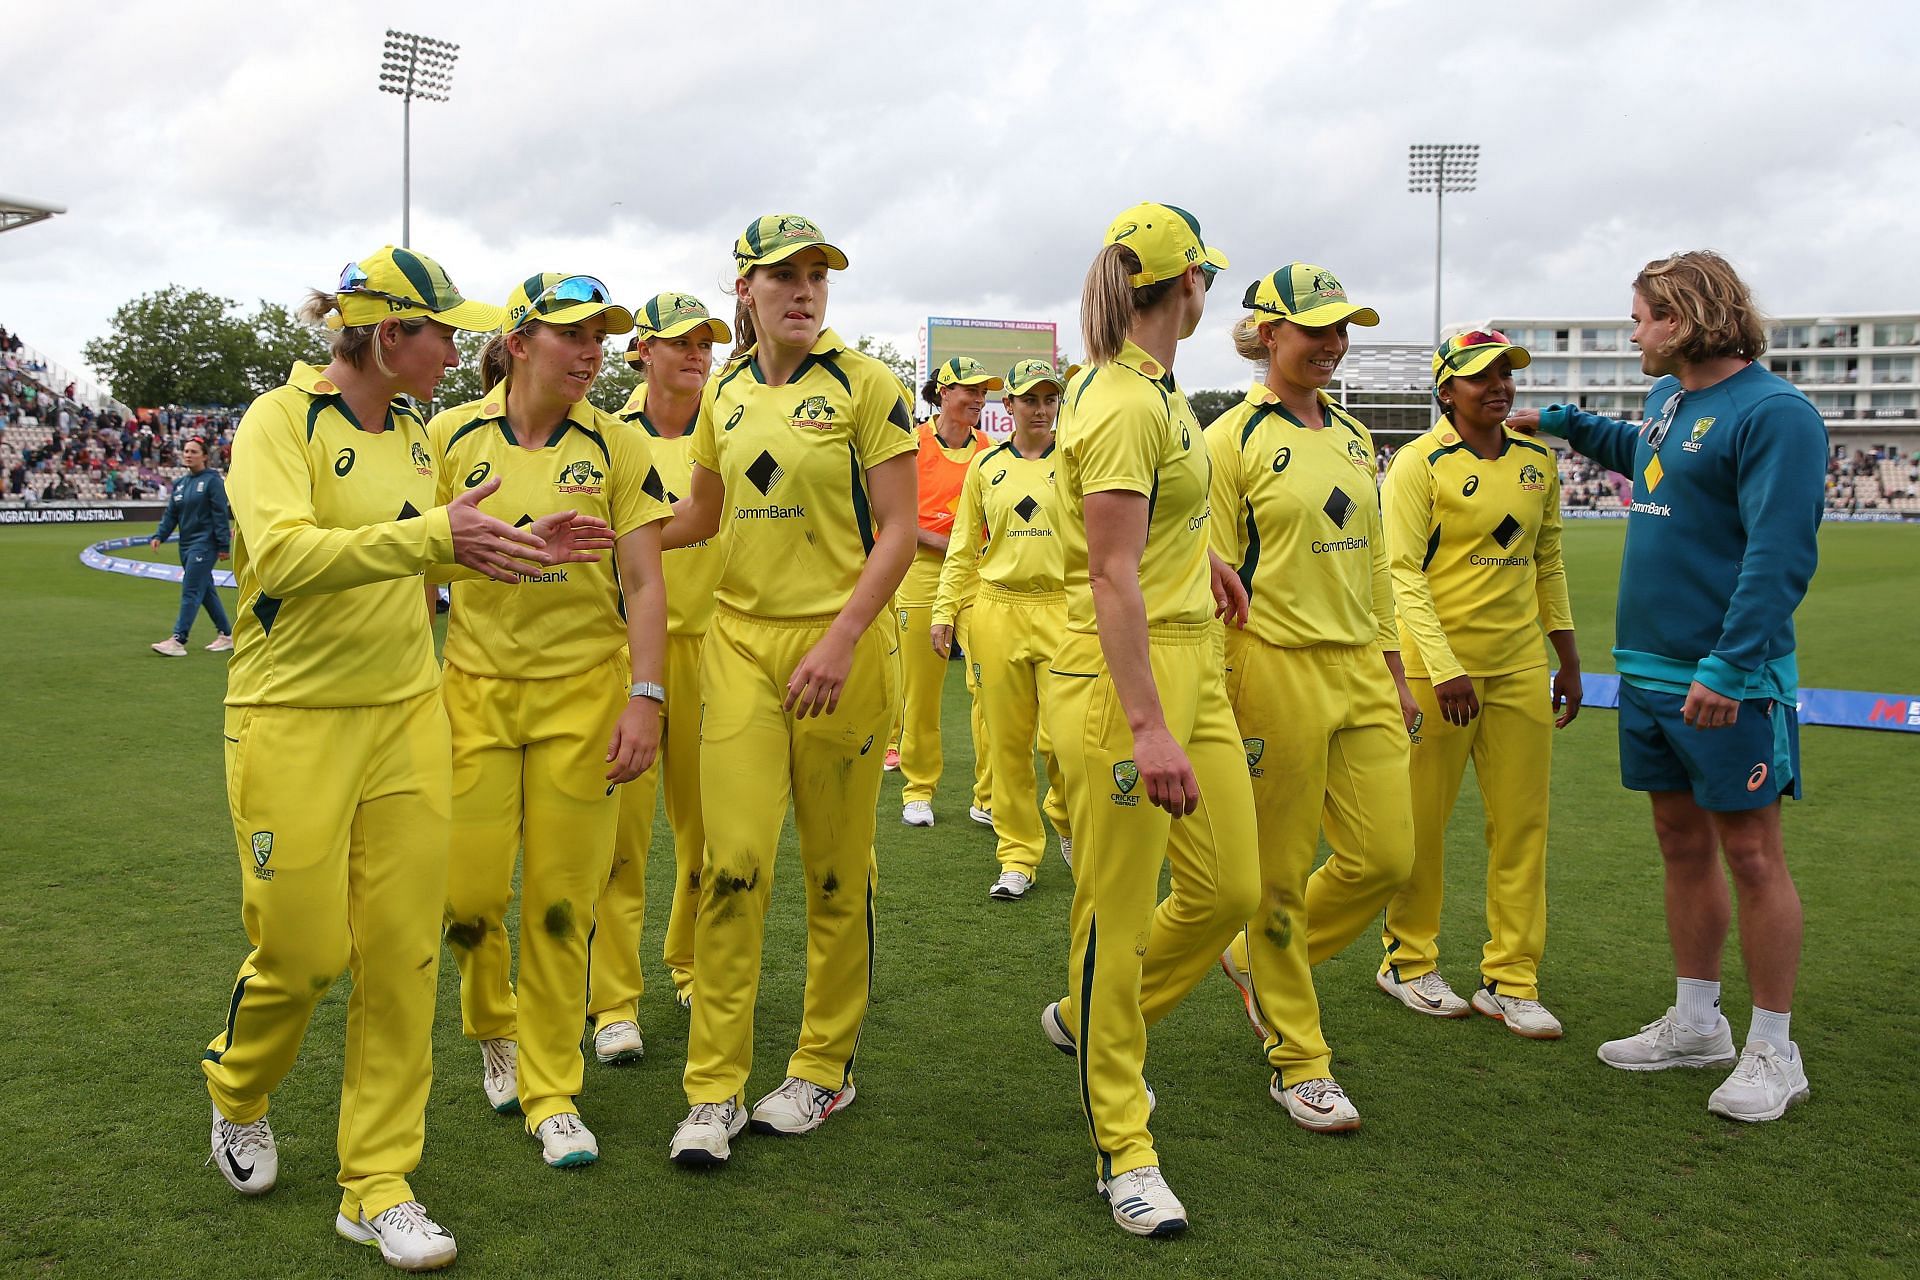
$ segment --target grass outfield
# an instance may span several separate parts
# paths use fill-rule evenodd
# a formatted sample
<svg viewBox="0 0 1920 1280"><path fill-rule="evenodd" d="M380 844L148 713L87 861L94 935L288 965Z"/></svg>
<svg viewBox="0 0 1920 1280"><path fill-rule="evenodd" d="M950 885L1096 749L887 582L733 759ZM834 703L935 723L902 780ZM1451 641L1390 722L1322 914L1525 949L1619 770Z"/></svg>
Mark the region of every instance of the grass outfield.
<svg viewBox="0 0 1920 1280"><path fill-rule="evenodd" d="M480 1098L478 1048L461 1041L453 965L442 964L428 1148L414 1187L461 1243L460 1275L1105 1275L1506 1276L1913 1275L1920 1267L1914 1108L1920 965L1908 936L1920 893L1912 817L1920 738L1824 728L1805 732L1809 799L1788 808L1788 844L1806 906L1807 942L1795 1029L1814 1085L1811 1100L1774 1124L1741 1127L1704 1111L1720 1073L1618 1074L1594 1061L1595 1045L1661 1013L1672 996L1658 862L1643 800L1617 787L1613 713L1593 711L1560 735L1554 780L1553 917L1544 992L1569 1029L1561 1043L1527 1043L1481 1017L1453 1024L1414 1018L1373 989L1377 944L1367 937L1316 974L1337 1071L1366 1118L1355 1136L1310 1136L1284 1120L1230 985L1216 972L1154 1034L1147 1068L1161 1100L1153 1129L1170 1177L1195 1217L1185 1239L1162 1244L1123 1237L1093 1192L1093 1164L1070 1067L1039 1036L1037 1010L1062 990L1070 880L1051 853L1027 902L990 904L991 835L966 820L961 770L951 766L929 831L899 825L897 774L881 797L878 979L852 1108L806 1140L741 1139L729 1170L699 1177L668 1165L687 1032L657 957L672 859L653 859L643 1064L589 1071L582 1109L606 1154L585 1172L549 1172L517 1121L494 1116ZM171 587L82 569L78 548L122 529L72 526L0 530L8 761L0 794L0 1072L12 1105L9 1167L0 1190L0 1272L18 1275L379 1276L385 1268L331 1234L345 983L320 1004L300 1062L273 1102L282 1180L264 1200L243 1203L205 1161L208 1107L196 1062L224 1019L234 971L245 952L220 756L221 665L202 619L188 660L163 662L147 652L176 608ZM1920 529L1834 525L1822 534L1824 565L1801 620L1807 684L1885 690L1920 688ZM803 905L790 858L774 897L751 1097L777 1083L799 1019ZM1588 667L1605 670L1621 524L1589 521L1568 529L1568 562ZM1443 941L1446 971L1465 988L1480 943L1477 799L1459 804ZM949 761L968 759L958 675L948 681ZM1730 953L1726 1004L1744 1036L1748 995Z"/></svg>

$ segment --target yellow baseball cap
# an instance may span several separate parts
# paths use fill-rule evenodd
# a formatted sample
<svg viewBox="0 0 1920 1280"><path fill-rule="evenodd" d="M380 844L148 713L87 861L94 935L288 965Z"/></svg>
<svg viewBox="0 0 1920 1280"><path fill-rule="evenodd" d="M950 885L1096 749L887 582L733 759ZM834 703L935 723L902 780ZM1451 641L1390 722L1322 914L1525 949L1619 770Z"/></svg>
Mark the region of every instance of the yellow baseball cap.
<svg viewBox="0 0 1920 1280"><path fill-rule="evenodd" d="M1380 318L1374 309L1349 303L1344 287L1332 273L1311 264L1294 262L1249 285L1242 304L1254 312L1262 323L1284 319L1309 328L1323 327L1345 320L1363 326L1377 326Z"/></svg>
<svg viewBox="0 0 1920 1280"><path fill-rule="evenodd" d="M1471 377L1483 371L1503 354L1507 355L1513 369L1525 368L1532 362L1528 350L1511 343L1505 334L1497 330L1480 330L1476 329L1449 337L1436 349L1433 359L1433 378L1436 386L1454 376Z"/></svg>
<svg viewBox="0 0 1920 1280"><path fill-rule="evenodd" d="M639 340L680 337L704 326L713 341L723 343L732 342L731 329L725 322L712 316L700 300L690 294L670 292L656 295L645 302L635 316Z"/></svg>
<svg viewBox="0 0 1920 1280"><path fill-rule="evenodd" d="M1051 383L1057 390L1064 391L1067 381L1079 367L1072 364L1061 370L1049 361L1038 359L1027 359L1016 362L1010 369L1006 379L1006 390L1009 395L1023 395L1042 383Z"/></svg>
<svg viewBox="0 0 1920 1280"><path fill-rule="evenodd" d="M755 266L777 263L807 248L818 247L824 251L828 267L834 270L845 270L848 264L846 256L839 248L827 242L816 224L803 216L790 214L771 214L759 218L749 225L736 242L734 250L738 275L744 276Z"/></svg>
<svg viewBox="0 0 1920 1280"><path fill-rule="evenodd" d="M605 314L609 336L627 333L635 328L634 315L625 308L614 303L606 285L592 276L541 272L520 282L509 297L501 327L503 332L511 333L532 319L556 325L576 323Z"/></svg>
<svg viewBox="0 0 1920 1280"><path fill-rule="evenodd" d="M937 385L944 387L958 385L979 385L988 390L1001 391L1005 385L1004 380L987 372L978 361L970 357L953 357L943 362L936 369L935 378Z"/></svg>
<svg viewBox="0 0 1920 1280"><path fill-rule="evenodd" d="M1229 266L1228 258L1218 250L1205 244L1199 223L1189 212L1174 206L1148 202L1133 206L1116 217L1108 228L1102 245L1121 243L1136 252L1143 269L1130 277L1130 284L1136 288L1178 276L1192 266L1202 266L1216 272Z"/></svg>
<svg viewBox="0 0 1920 1280"><path fill-rule="evenodd" d="M500 327L503 311L490 304L464 299L437 261L405 249L388 245L367 259L346 265L334 290L340 312L327 316L328 327L336 329L374 324L388 318L401 319L427 317L464 331L485 332Z"/></svg>

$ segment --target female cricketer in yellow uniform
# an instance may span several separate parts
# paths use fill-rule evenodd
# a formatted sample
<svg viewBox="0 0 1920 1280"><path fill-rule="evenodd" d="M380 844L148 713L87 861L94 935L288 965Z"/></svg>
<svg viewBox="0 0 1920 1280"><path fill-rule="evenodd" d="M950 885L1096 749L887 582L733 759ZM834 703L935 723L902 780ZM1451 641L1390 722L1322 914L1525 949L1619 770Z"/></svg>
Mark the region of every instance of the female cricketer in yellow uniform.
<svg viewBox="0 0 1920 1280"><path fill-rule="evenodd" d="M594 903L608 878L619 810L611 785L630 781L653 763L658 741L665 643L665 594L660 565L658 523L671 515L645 437L585 401L610 332L627 332L634 320L593 277L547 273L528 277L511 293L503 326L482 352L483 398L438 414L429 426L443 497L496 478L502 487L485 504L506 521L529 521L564 503L606 521L617 541L613 560L521 577L519 582L457 581L452 588L443 689L453 740L453 850L446 897L446 934L460 971L464 1030L483 1045L483 1088L496 1111L521 1110L550 1167L573 1167L597 1160L598 1143L579 1118L588 954ZM522 854L518 993L507 977L511 954L504 927L516 853Z"/></svg>
<svg viewBox="0 0 1920 1280"><path fill-rule="evenodd" d="M949 653L956 620L966 602L973 602L968 660L976 664L997 793L994 824L1000 873L988 893L997 900L1019 900L1033 884L1046 846L1032 767L1037 735L1051 783L1044 810L1060 834L1063 856L1071 860L1071 829L1045 714L1051 660L1066 624L1063 559L1052 512L1057 507L1054 425L1067 376L1046 360L1022 360L1009 370L1004 401L1015 420L1010 440L976 455L965 475L932 615L931 649L943 658Z"/></svg>
<svg viewBox="0 0 1920 1280"><path fill-rule="evenodd" d="M1377 325L1376 312L1350 303L1338 279L1322 268L1295 262L1249 286L1243 304L1252 310L1234 329L1236 351L1265 368L1245 397L1209 426L1214 548L1235 568L1249 595L1247 624L1227 632L1227 677L1257 811L1262 896L1244 934L1222 962L1242 990L1274 1073L1269 1090L1297 1124L1320 1133L1358 1128L1359 1113L1333 1076L1309 967L1336 953L1369 927L1410 873L1414 840L1406 769L1415 710L1402 673L1371 435L1324 392L1347 348L1349 324ZM1317 872L1313 865L1323 824L1332 855Z"/></svg>
<svg viewBox="0 0 1920 1280"><path fill-rule="evenodd" d="M1058 432L1057 513L1068 605L1067 631L1052 660L1054 740L1076 843L1068 995L1042 1012L1042 1028L1053 1045L1078 1058L1081 1100L1098 1158L1098 1187L1119 1226L1137 1235L1164 1236L1185 1230L1189 1215L1167 1184L1147 1125L1151 1102L1142 1074L1149 1028L1189 991L1252 912L1258 892L1248 775L1220 669L1211 659L1215 613L1245 604L1237 582L1208 551L1208 466L1203 435L1170 370L1176 346L1198 326L1213 273L1228 264L1185 210L1148 202L1116 217L1087 276L1081 320L1092 364L1069 380ZM1161 867L1172 860L1171 894L1156 906Z"/></svg>
<svg viewBox="0 0 1920 1280"><path fill-rule="evenodd" d="M939 365L924 391L940 407L934 418L917 431L918 542L915 557L894 600L899 620L903 686L900 767L904 779L902 821L913 826L934 825L931 801L944 765L940 725L942 693L949 663L946 655L930 644L932 616L962 488L970 464L993 444L977 427L987 392L1001 390L1006 384L969 357L954 357ZM978 821L991 821L983 781L991 774L980 733L975 733L975 785L971 816ZM969 664L977 662L967 646Z"/></svg>
<svg viewBox="0 0 1920 1280"><path fill-rule="evenodd" d="M1529 1039L1558 1039L1563 1026L1538 1000L1538 973L1546 935L1545 863L1553 728L1571 722L1581 703L1580 664L1562 561L1558 469L1552 449L1504 427L1513 402L1513 370L1530 364L1530 354L1498 332L1474 331L1451 337L1434 353L1433 374L1444 421L1397 452L1383 487L1386 530L1409 686L1423 715L1410 755L1416 855L1411 880L1388 904L1378 985L1415 1012L1439 1017L1465 1017L1469 1008L1437 971L1446 827L1471 755L1485 809L1488 856L1485 907L1489 933L1471 1006ZM1549 690L1541 626L1560 660Z"/></svg>
<svg viewBox="0 0 1920 1280"><path fill-rule="evenodd" d="M782 1083L753 1107L754 1129L775 1134L809 1133L855 1098L853 1060L872 985L874 829L883 750L897 700L896 632L885 613L914 549L914 430L906 391L882 363L851 350L825 323L830 271L845 269L847 257L802 216L771 215L756 219L736 241L736 355L705 391L693 441L691 486L663 540L669 548L721 534L723 559L714 616L702 649L701 793L708 847L696 924L694 987L684 1085L691 1109L669 1145L673 1161L691 1165L721 1164L748 1118L740 1102L750 1073L764 923L783 816L792 803L807 898L808 953L802 1027Z"/></svg>
<svg viewBox="0 0 1920 1280"><path fill-rule="evenodd" d="M267 1116L270 1095L293 1065L315 1005L344 969L352 969L338 1138L340 1205L335 1230L410 1271L447 1265L455 1258L454 1238L425 1214L407 1181L422 1154L448 835L449 741L422 573L458 563L497 577L517 577L541 539L479 512L487 486L439 508L425 427L403 396L428 400L446 369L459 363L452 333L494 328L500 309L464 300L436 262L391 246L342 272L335 294L312 294L300 315L331 327L332 360L324 370L296 363L286 384L254 400L235 434L230 479L239 606L224 718L226 782L241 871L244 924L253 949L239 969L223 1028L201 1062L213 1104L212 1160L237 1191L256 1196L274 1187L279 1158Z"/></svg>
<svg viewBox="0 0 1920 1280"><path fill-rule="evenodd" d="M589 1016L595 1025L594 1048L599 1062L612 1064L637 1060L644 1054L637 1009L644 987L639 951L646 904L645 870L653 829L656 796L663 791L674 842L675 882L663 950L678 1002L685 1008L691 999L695 917L705 842L699 795L699 656L713 610L714 590L721 567L717 545L704 541L663 556L667 601L667 643L660 751L652 767L620 790L620 815L611 875L597 902L590 956ZM637 334L627 360L644 370L644 379L617 415L646 435L670 505L690 491L692 429L712 366L714 344L732 342L731 330L691 294L663 293L648 300L636 314Z"/></svg>

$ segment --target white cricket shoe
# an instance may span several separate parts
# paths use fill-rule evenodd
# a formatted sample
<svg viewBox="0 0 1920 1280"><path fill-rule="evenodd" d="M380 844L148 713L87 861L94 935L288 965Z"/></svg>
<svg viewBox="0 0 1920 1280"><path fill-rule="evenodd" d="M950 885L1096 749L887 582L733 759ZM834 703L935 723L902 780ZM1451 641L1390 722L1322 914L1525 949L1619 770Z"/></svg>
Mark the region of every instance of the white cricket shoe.
<svg viewBox="0 0 1920 1280"><path fill-rule="evenodd" d="M212 1118L210 1162L216 1164L227 1181L242 1194L252 1196L264 1194L272 1189L277 1179L277 1148L266 1117L250 1124L238 1124L224 1118L215 1107Z"/></svg>
<svg viewBox="0 0 1920 1280"><path fill-rule="evenodd" d="M1501 1021L1511 1032L1526 1038L1540 1040L1560 1039L1563 1034L1562 1023L1536 999L1519 998L1497 993L1482 987L1474 992L1471 1001L1473 1010L1485 1016Z"/></svg>
<svg viewBox="0 0 1920 1280"><path fill-rule="evenodd" d="M968 815L971 820L990 829L993 829L993 819L991 810L970 805Z"/></svg>
<svg viewBox="0 0 1920 1280"><path fill-rule="evenodd" d="M506 1038L483 1039L480 1043L483 1056L483 1090L490 1106L499 1114L512 1114L521 1111L517 1091L517 1045L514 1040Z"/></svg>
<svg viewBox="0 0 1920 1280"><path fill-rule="evenodd" d="M1025 896L1033 882L1026 874L1015 870L1008 870L1001 873L989 890L990 898L998 900L1017 900Z"/></svg>
<svg viewBox="0 0 1920 1280"><path fill-rule="evenodd" d="M1073 840L1068 837L1059 837L1059 850L1061 858L1071 872L1072 869L1072 860Z"/></svg>
<svg viewBox="0 0 1920 1280"><path fill-rule="evenodd" d="M234 647L230 634L217 634L214 640L204 646L206 652L230 652Z"/></svg>
<svg viewBox="0 0 1920 1280"><path fill-rule="evenodd" d="M1728 1065L1736 1060L1730 1025L1723 1015L1714 1031L1705 1033L1695 1031L1680 1022L1675 1008L1670 1008L1663 1017L1642 1027L1635 1035L1602 1043L1597 1052L1599 1059L1609 1066L1628 1071L1654 1071L1680 1067L1712 1067Z"/></svg>
<svg viewBox="0 0 1920 1280"><path fill-rule="evenodd" d="M1301 1127L1316 1132L1332 1133L1356 1130L1361 1124L1359 1113L1340 1085L1329 1076L1301 1081L1291 1087L1283 1087L1276 1073L1270 1085L1271 1096L1283 1105L1294 1122Z"/></svg>
<svg viewBox="0 0 1920 1280"><path fill-rule="evenodd" d="M1417 1013L1440 1018L1463 1018L1469 1016L1469 1003L1457 995L1435 969L1404 982L1398 981L1391 972L1384 970L1376 974L1376 986Z"/></svg>
<svg viewBox="0 0 1920 1280"><path fill-rule="evenodd" d="M1790 1106L1809 1097L1810 1088L1797 1047L1792 1045L1792 1058L1786 1058L1771 1042L1750 1040L1743 1050L1733 1074L1711 1094L1707 1108L1711 1113L1743 1122L1761 1122L1780 1118Z"/></svg>
<svg viewBox="0 0 1920 1280"><path fill-rule="evenodd" d="M536 1127L534 1136L541 1142L543 1158L550 1168L575 1168L593 1163L598 1159L599 1151L595 1137L581 1122L577 1113L565 1112L549 1117Z"/></svg>
<svg viewBox="0 0 1920 1280"><path fill-rule="evenodd" d="M1136 1235L1157 1238L1170 1237L1186 1230L1188 1223L1186 1210L1167 1184L1158 1166L1146 1166L1097 1182L1097 1191L1109 1201L1114 1219L1124 1230Z"/></svg>
<svg viewBox="0 0 1920 1280"><path fill-rule="evenodd" d="M180 657L187 656L188 651L183 643L177 638L171 636L160 642L153 643L150 647L155 653L169 657Z"/></svg>
<svg viewBox="0 0 1920 1280"><path fill-rule="evenodd" d="M1077 1060L1077 1045L1060 1016L1057 1001L1046 1006L1041 1012L1041 1023L1044 1035L1057 1050L1069 1057ZM1157 1096L1151 1085L1143 1078L1142 1082L1147 1095L1150 1116L1157 1107Z"/></svg>
<svg viewBox="0 0 1920 1280"><path fill-rule="evenodd" d="M643 1041L636 1023L630 1020L618 1020L597 1028L593 1040L594 1053L598 1062L604 1065L618 1065L639 1061L644 1055Z"/></svg>
<svg viewBox="0 0 1920 1280"><path fill-rule="evenodd" d="M1269 1031L1259 1018L1250 970L1240 968L1234 961L1231 945L1221 953L1220 965L1241 996L1248 1020L1257 1039L1264 1046L1269 1037Z"/></svg>
<svg viewBox="0 0 1920 1280"><path fill-rule="evenodd" d="M930 803L926 801L911 801L903 805L901 820L903 824L920 827L931 827L935 822L934 816Z"/></svg>
<svg viewBox="0 0 1920 1280"><path fill-rule="evenodd" d="M415 1272L439 1269L452 1264L458 1254L453 1236L429 1217L419 1201L405 1201L367 1220L362 1210L353 1221L341 1214L336 1215L335 1231L345 1239L354 1243L377 1247L387 1264L404 1271Z"/></svg>
<svg viewBox="0 0 1920 1280"><path fill-rule="evenodd" d="M725 1164L730 1157L730 1142L744 1130L748 1122L747 1114L735 1099L720 1103L695 1104L676 1130L670 1144L670 1160L685 1167L712 1167Z"/></svg>
<svg viewBox="0 0 1920 1280"><path fill-rule="evenodd" d="M831 1115L851 1104L857 1093L851 1080L837 1091L791 1076L756 1103L751 1116L751 1127L755 1133L780 1136L796 1136L814 1131Z"/></svg>

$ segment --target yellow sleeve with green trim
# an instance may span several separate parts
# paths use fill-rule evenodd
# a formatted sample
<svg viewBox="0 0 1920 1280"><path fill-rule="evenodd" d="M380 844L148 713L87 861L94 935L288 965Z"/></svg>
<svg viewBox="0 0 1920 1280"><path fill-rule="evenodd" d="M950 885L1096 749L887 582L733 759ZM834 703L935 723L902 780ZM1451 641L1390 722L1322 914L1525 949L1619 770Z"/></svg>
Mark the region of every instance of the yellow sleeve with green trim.
<svg viewBox="0 0 1920 1280"><path fill-rule="evenodd" d="M1210 462L1209 503L1209 542L1211 550L1236 570L1242 565L1246 552L1246 534L1242 512L1244 489L1239 433L1249 415L1243 400L1216 418L1203 432Z"/></svg>
<svg viewBox="0 0 1920 1280"><path fill-rule="evenodd" d="M981 533L985 521L981 459L984 453L974 458L965 475L941 572L939 586L931 616L933 625L952 625L960 610L972 601L978 589Z"/></svg>
<svg viewBox="0 0 1920 1280"><path fill-rule="evenodd" d="M1562 554L1563 518L1561 512L1560 478L1556 461L1547 468L1548 482L1542 520L1535 547L1536 589L1541 621L1546 631L1574 630L1574 624Z"/></svg>
<svg viewBox="0 0 1920 1280"><path fill-rule="evenodd" d="M1428 438L1424 437L1399 451L1388 468L1382 491L1387 546L1400 627L1411 643L1408 670L1440 682L1465 673L1447 638L1427 575L1425 560L1433 529L1433 477L1430 465L1417 446Z"/></svg>

